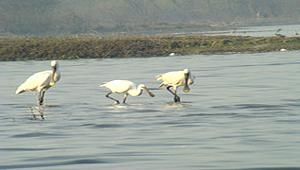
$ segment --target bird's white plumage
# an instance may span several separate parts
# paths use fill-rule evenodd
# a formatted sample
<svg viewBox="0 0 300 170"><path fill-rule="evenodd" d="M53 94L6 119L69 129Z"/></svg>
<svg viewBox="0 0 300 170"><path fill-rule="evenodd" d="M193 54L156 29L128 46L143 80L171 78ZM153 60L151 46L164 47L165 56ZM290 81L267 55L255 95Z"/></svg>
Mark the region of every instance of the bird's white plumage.
<svg viewBox="0 0 300 170"><path fill-rule="evenodd" d="M131 89L135 89L136 87L136 86L133 82L126 80L112 80L112 81L101 84L100 87L105 87L112 91L114 93L123 93L127 92Z"/></svg>
<svg viewBox="0 0 300 170"><path fill-rule="evenodd" d="M58 62L54 60L51 63L52 70L49 70L36 73L31 76L27 79L17 88L16 93L17 94L24 93L22 92L32 91L39 92L44 91L48 89L60 80L60 73L58 67Z"/></svg>
<svg viewBox="0 0 300 170"><path fill-rule="evenodd" d="M51 77L52 71L50 70L46 70L48 71L44 71L36 73L31 76L23 83L17 88L16 93L17 94L19 94L23 92L30 91L35 91L39 92L43 89L47 89L50 87Z"/></svg>
<svg viewBox="0 0 300 170"><path fill-rule="evenodd" d="M42 107L44 99L44 95L47 89L48 89L56 84L56 82L60 80L60 75L58 62L54 60L55 61L51 61L51 66L52 70L49 70L36 73L32 75L28 78L17 88L16 93L17 94L18 94L29 91L34 91L38 93L38 109L37 109L40 114L41 118L44 119L44 116ZM35 119L36 116L33 114Z"/></svg>
<svg viewBox="0 0 300 170"><path fill-rule="evenodd" d="M190 91L189 84L193 84L193 77L188 69L185 69L181 71L175 71L169 72L156 76L157 81L161 81L160 87L165 86L168 91L174 96L174 102L180 102L180 98L177 94L177 88L181 86L184 86L182 91L186 93ZM169 88L173 88L173 92L171 89Z"/></svg>
<svg viewBox="0 0 300 170"><path fill-rule="evenodd" d="M185 69L181 71L175 71L169 72L156 76L156 80L161 81L162 81L161 85L159 86L172 86L175 91L179 86L184 86L185 82L185 74L189 72L189 70L187 69ZM193 84L194 80L192 75L191 74L188 80L188 84Z"/></svg>
<svg viewBox="0 0 300 170"><path fill-rule="evenodd" d="M110 92L105 96L115 101L118 105L119 101L118 100L113 98L109 96L111 93L115 93L124 94L123 102L124 104L128 95L135 96L140 96L144 90L150 95L148 96L154 97L154 93L153 95L144 84L139 84L141 85L136 86L136 84L130 81L126 80L112 80L112 81L101 84L100 87L104 87L110 90L112 92Z"/></svg>

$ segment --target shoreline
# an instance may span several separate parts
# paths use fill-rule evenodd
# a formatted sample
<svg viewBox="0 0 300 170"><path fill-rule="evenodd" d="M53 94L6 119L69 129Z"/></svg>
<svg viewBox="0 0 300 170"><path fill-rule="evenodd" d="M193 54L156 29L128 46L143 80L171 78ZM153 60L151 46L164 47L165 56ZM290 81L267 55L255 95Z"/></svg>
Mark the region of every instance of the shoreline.
<svg viewBox="0 0 300 170"><path fill-rule="evenodd" d="M276 51L280 51L280 49L295 50L300 50L300 37L287 37L283 36L263 37L239 36L215 35L216 36L202 35L162 35L158 36L152 35L140 35L136 36L132 36L110 36L106 37L86 36L74 37L76 36L62 37L0 37L0 61L14 61L37 60L49 60L56 59L60 60L94 58L114 58L147 57L153 57L168 56L173 54L178 55L216 54L231 53L256 53Z"/></svg>

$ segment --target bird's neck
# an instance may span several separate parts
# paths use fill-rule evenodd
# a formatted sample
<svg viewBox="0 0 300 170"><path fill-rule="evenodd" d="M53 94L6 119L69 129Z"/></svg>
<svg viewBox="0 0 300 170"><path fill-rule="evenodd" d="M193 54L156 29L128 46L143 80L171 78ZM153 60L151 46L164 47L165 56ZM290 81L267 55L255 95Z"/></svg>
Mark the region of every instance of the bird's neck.
<svg viewBox="0 0 300 170"><path fill-rule="evenodd" d="M57 81L59 80L59 75L60 77L59 73L60 75L58 68L54 69L52 71L51 77L50 86L54 86Z"/></svg>
<svg viewBox="0 0 300 170"><path fill-rule="evenodd" d="M140 96L141 95L143 90L142 89L141 87L137 87L139 88L132 89L128 91L128 94L132 96Z"/></svg>

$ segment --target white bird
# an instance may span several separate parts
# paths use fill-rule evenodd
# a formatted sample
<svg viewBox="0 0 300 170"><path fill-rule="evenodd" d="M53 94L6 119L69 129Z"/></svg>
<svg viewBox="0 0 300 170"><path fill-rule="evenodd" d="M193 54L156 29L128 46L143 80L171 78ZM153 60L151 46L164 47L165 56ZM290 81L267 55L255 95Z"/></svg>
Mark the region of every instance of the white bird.
<svg viewBox="0 0 300 170"><path fill-rule="evenodd" d="M110 92L106 94L106 97L112 100L114 100L117 104L121 103L117 100L109 96L113 93L124 94L123 103L125 103L128 96L128 95L135 96L140 96L144 90L148 93L150 97L154 97L154 94L150 92L148 88L143 84L141 84L137 86L133 82L126 80L112 80L112 81L101 84L100 87L104 87L110 90Z"/></svg>
<svg viewBox="0 0 300 170"><path fill-rule="evenodd" d="M24 93L22 92L34 91L38 93L38 104L39 106L43 105L45 91L52 87L59 81L61 76L59 70L59 66L57 61L53 60L52 62L51 60L51 66L52 70L49 70L36 73L31 76L17 88L16 93L17 94Z"/></svg>
<svg viewBox="0 0 300 170"><path fill-rule="evenodd" d="M282 52L286 52L287 50L288 49L283 48L279 50Z"/></svg>
<svg viewBox="0 0 300 170"><path fill-rule="evenodd" d="M175 53L170 53L169 56L175 56Z"/></svg>
<svg viewBox="0 0 300 170"><path fill-rule="evenodd" d="M168 91L172 94L174 95L174 102L180 102L180 98L177 94L177 88L181 86L184 86L183 91L186 93L190 91L189 84L193 84L194 81L190 71L187 69L185 69L181 71L177 71L169 72L156 76L156 80L161 81L163 81L162 82L159 87L165 86ZM173 92L170 88L172 87L174 91Z"/></svg>

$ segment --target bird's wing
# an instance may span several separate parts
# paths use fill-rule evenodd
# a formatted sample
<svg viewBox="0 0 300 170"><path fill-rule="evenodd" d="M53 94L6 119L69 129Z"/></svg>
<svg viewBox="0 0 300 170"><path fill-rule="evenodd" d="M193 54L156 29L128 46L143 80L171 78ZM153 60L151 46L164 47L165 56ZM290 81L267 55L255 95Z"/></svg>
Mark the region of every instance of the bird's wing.
<svg viewBox="0 0 300 170"><path fill-rule="evenodd" d="M23 93L21 92L28 91L34 91L38 90L38 91L45 87L49 85L51 78L52 71L48 70L50 71L44 71L36 73L31 76L23 83L19 86L16 92L16 94Z"/></svg>
<svg viewBox="0 0 300 170"><path fill-rule="evenodd" d="M169 72L161 75L161 78L160 78L163 84L168 85L174 85L178 84L182 79L183 81L184 76L182 72L183 71L176 71L172 72Z"/></svg>
<svg viewBox="0 0 300 170"><path fill-rule="evenodd" d="M115 80L108 82L104 84L100 85L100 87L105 87L109 89L113 92L118 93L122 93L128 91L133 85L134 87L134 83L130 81L126 80Z"/></svg>
<svg viewBox="0 0 300 170"><path fill-rule="evenodd" d="M114 91L118 93L122 93L126 92L131 89L134 88L135 88L135 84L133 82L126 80L117 80L113 82L114 87Z"/></svg>

